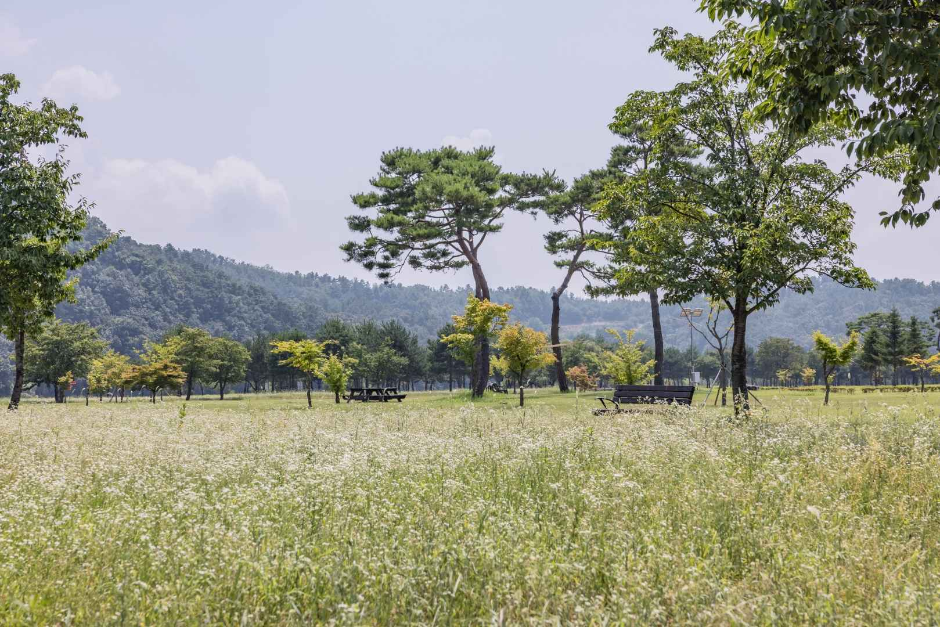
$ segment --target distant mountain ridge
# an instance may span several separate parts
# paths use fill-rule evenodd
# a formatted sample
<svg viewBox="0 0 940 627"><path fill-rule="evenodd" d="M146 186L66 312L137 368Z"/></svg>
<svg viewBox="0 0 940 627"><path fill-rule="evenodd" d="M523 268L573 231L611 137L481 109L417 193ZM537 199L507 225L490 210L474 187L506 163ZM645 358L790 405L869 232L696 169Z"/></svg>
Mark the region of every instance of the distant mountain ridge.
<svg viewBox="0 0 940 627"><path fill-rule="evenodd" d="M183 251L172 246L144 245L125 235L96 261L74 273L80 278L77 304L61 304L57 312L62 319L95 324L118 351L131 352L147 339L156 339L169 327L179 323L203 327L213 333L244 340L259 332L273 332L293 328L312 333L332 315L349 321L397 319L421 336L429 338L461 308L471 287L445 288L378 284L315 273L287 273L232 260L203 250ZM882 280L875 291L852 290L820 278L814 294L801 296L787 291L777 307L753 315L748 326L748 341L755 346L766 336L788 337L807 347L816 328L832 335L845 334L845 323L865 313L897 307L906 318L913 314L925 319L940 302L940 282L923 283L910 279ZM639 338L651 338L648 302L629 300L604 301L568 296L562 302L563 336L570 337L578 330L591 333L611 327L638 329ZM551 311L549 291L526 287L493 289L492 299L514 305L513 318L538 329L548 329ZM662 308L666 345L688 346L689 330L675 306ZM97 218L88 225L86 241L98 241L110 231Z"/></svg>

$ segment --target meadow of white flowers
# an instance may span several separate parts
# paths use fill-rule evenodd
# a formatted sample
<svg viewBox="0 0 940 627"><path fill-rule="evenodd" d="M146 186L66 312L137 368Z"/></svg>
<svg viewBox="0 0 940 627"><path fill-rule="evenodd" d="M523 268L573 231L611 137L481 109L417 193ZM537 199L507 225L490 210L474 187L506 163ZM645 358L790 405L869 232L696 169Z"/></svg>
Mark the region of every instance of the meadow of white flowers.
<svg viewBox="0 0 940 627"><path fill-rule="evenodd" d="M0 623L465 623L620 622L685 623L935 623L940 617L940 430L937 411L927 404L905 411L881 406L840 420L818 419L808 405L795 404L741 425L702 409L660 410L633 416L591 417L587 410L446 408L399 405L315 410L218 411L136 403L123 406L30 405L0 419Z"/></svg>

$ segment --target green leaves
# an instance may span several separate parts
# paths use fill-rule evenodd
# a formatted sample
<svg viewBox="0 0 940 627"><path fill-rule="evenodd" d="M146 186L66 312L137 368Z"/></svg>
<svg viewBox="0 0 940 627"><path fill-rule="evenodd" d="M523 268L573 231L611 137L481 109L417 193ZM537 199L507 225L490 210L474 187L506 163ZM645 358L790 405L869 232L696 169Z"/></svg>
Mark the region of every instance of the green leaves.
<svg viewBox="0 0 940 627"><path fill-rule="evenodd" d="M370 181L374 191L352 196L353 203L369 214L347 217L347 224L353 232L366 235L361 241L351 241L341 246L347 261L353 261L376 273L383 280L388 281L405 266L432 271L454 270L477 262L477 252L488 234L501 231L503 215L508 210L532 212L540 208L549 196L563 190L564 186L553 173L545 172L539 175L505 173L493 160L494 148L480 148L466 152L449 147L425 151L400 148L382 154L379 175Z"/></svg>
<svg viewBox="0 0 940 627"><path fill-rule="evenodd" d="M940 167L940 131L937 126L940 109L940 74L937 70L940 52L940 15L932 2L884 2L880 0L793 0L786 2L755 0L702 0L701 7L714 21L747 14L755 23L742 31L744 35L729 54L728 74L750 81L749 89L766 93L766 104L757 111L765 119L773 119L796 133L805 133L818 123L837 119L863 138L846 149L859 159L888 155L904 147L912 154L900 192L901 208L882 214L881 224L894 227L900 222L916 228L926 223L931 210L939 210L935 202L927 211L916 208L925 198L925 184ZM857 100L868 100L867 110L858 107Z"/></svg>

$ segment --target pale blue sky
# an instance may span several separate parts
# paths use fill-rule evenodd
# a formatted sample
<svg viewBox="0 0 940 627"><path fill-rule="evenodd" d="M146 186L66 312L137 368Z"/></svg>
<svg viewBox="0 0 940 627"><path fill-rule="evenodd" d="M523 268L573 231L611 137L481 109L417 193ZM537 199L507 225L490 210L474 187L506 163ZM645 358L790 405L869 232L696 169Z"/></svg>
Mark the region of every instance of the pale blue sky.
<svg viewBox="0 0 940 627"><path fill-rule="evenodd" d="M363 190L376 171L380 151L398 146L435 147L446 141L463 145L493 143L504 167L514 170L554 169L567 180L604 163L612 141L606 127L615 107L634 89L667 89L678 76L667 64L647 52L654 28L670 24L682 31L706 32L714 27L695 10L697 0L559 2L555 0L454 2L425 0L401 2L90 1L79 3L54 1L6 4L0 11L0 71L16 73L24 83L23 97L35 100L47 93L63 104L76 101L85 116L90 139L74 144L71 157L86 177L82 189L109 225L143 241L206 248L227 256L284 269L368 277L360 268L344 263L338 245L349 238L343 217L354 211L348 195ZM873 180L847 196L858 212L859 261L877 278L901 276L940 281L937 264L925 261L940 236L940 215L919 232L881 230L875 217L881 208L895 208L895 188ZM482 256L491 284L553 286L559 274L541 248L546 223L515 216ZM408 274L402 282L466 284L470 276Z"/></svg>

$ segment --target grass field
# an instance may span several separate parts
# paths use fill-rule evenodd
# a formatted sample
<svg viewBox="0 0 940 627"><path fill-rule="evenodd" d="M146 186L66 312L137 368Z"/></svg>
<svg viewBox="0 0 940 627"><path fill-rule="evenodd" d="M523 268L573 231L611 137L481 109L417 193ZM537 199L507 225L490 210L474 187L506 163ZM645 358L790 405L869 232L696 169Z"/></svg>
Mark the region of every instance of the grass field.
<svg viewBox="0 0 940 627"><path fill-rule="evenodd" d="M514 397L492 396L471 405L463 394L413 393L404 403L334 406L327 395L317 395L312 411L301 394L148 403L26 403L18 413L0 417L0 623L444 623L764 623L932 624L940 617L940 394L878 394L839 396L823 411L819 395L769 390L758 394L764 405L748 423L733 424L721 408L658 409L613 417L591 417L591 396L528 393L526 411L516 410Z"/></svg>

